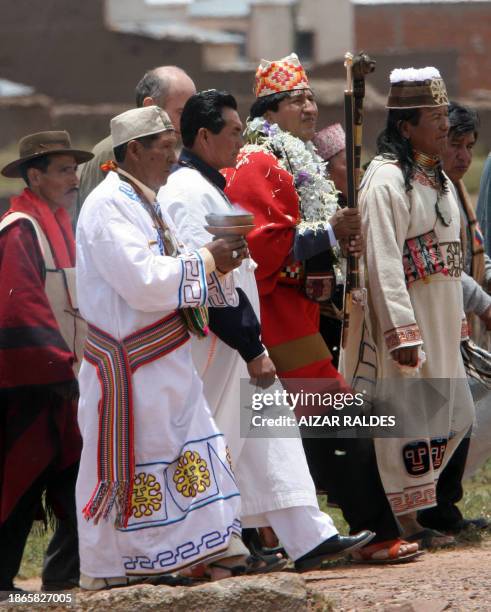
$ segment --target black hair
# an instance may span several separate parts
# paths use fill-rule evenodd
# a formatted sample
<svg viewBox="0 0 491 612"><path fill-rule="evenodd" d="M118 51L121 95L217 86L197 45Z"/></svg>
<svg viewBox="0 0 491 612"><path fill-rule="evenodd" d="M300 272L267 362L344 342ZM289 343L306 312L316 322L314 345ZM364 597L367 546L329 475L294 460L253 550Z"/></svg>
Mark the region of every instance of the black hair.
<svg viewBox="0 0 491 612"><path fill-rule="evenodd" d="M195 141L199 129L203 127L209 129L212 133L217 134L222 130L225 124L222 114L223 108L230 108L237 111L237 103L234 97L228 92L212 89L197 93L190 97L184 106L180 122L180 128L183 145L188 148L192 147Z"/></svg>
<svg viewBox="0 0 491 612"><path fill-rule="evenodd" d="M28 177L28 170L31 168L35 168L45 174L52 160L52 155L43 155L40 157L34 158L30 160L25 162L20 166L19 170L22 177L27 186L30 187L30 183Z"/></svg>
<svg viewBox="0 0 491 612"><path fill-rule="evenodd" d="M480 123L478 114L475 110L455 102L450 102L449 107L449 122L450 126L449 131L449 136L452 135L461 136L470 132L473 132L476 139L477 140Z"/></svg>
<svg viewBox="0 0 491 612"><path fill-rule="evenodd" d="M376 144L376 148L377 154L388 158L397 159L400 165L404 180L406 192L412 191L412 186L411 182L414 176L415 170L415 164L412 146L409 140L403 137L400 131L400 125L402 121L406 121L416 127L420 121L420 108L410 108L408 109L390 109L388 115L385 129L379 134ZM440 163L438 167L438 178L442 190L445 191L447 182Z"/></svg>
<svg viewBox="0 0 491 612"><path fill-rule="evenodd" d="M290 92L281 92L257 98L251 107L249 114L251 119L262 116L268 111L277 112L279 108L279 104L286 98L290 97Z"/></svg>
<svg viewBox="0 0 491 612"><path fill-rule="evenodd" d="M123 163L125 159L128 145L129 141L114 148L113 150L116 162L119 163ZM137 141L141 143L145 148L149 148L152 142L156 140L161 136L161 132L149 135L138 138L132 139Z"/></svg>
<svg viewBox="0 0 491 612"><path fill-rule="evenodd" d="M159 99L160 104L164 104L168 95L170 87L170 80L167 76L161 77L157 76L156 68L146 72L135 88L136 105L137 109L143 106L143 102L145 98L150 97L155 100Z"/></svg>

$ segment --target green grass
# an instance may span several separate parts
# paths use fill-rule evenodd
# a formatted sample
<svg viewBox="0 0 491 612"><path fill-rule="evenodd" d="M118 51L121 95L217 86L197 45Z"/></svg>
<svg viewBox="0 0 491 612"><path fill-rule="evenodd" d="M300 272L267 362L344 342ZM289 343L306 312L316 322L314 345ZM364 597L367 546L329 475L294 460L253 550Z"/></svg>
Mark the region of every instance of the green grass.
<svg viewBox="0 0 491 612"><path fill-rule="evenodd" d="M34 525L28 540L24 552L22 563L18 577L24 579L40 576L43 562L44 553L48 545L52 532L49 526L45 531L41 526L41 522Z"/></svg>
<svg viewBox="0 0 491 612"><path fill-rule="evenodd" d="M458 504L465 517L472 518L483 516L491 521L491 459L489 459L483 467L476 473L474 477L469 480L465 483L463 500Z"/></svg>

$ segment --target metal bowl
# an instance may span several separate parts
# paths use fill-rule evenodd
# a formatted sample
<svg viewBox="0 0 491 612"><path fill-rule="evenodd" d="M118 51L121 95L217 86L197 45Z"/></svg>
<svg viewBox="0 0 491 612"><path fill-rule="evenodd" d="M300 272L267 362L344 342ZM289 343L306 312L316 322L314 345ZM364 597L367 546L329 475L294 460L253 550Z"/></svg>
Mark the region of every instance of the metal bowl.
<svg viewBox="0 0 491 612"><path fill-rule="evenodd" d="M245 236L251 232L256 226L252 224L247 225L231 226L213 226L207 225L203 227L211 234L215 236L220 237L226 235L240 235Z"/></svg>
<svg viewBox="0 0 491 612"><path fill-rule="evenodd" d="M246 212L238 212L240 213L220 214L211 213L205 216L205 218L209 226L224 227L231 226L235 227L242 226L254 225L254 215Z"/></svg>

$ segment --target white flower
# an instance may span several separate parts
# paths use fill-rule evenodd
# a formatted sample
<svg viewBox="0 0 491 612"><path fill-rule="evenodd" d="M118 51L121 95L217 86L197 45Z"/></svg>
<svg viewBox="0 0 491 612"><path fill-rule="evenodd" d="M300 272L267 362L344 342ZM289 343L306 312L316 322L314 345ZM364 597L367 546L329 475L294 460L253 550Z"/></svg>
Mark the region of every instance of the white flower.
<svg viewBox="0 0 491 612"><path fill-rule="evenodd" d="M323 228L338 208L337 193L334 183L325 177L325 163L316 153L312 142L305 143L300 139L288 132L282 131L277 124L270 124L262 117L258 117L247 123L246 136L250 141L274 154L278 159L279 165L293 176L300 203L300 212L302 220L299 226L301 232L308 229L315 230Z"/></svg>

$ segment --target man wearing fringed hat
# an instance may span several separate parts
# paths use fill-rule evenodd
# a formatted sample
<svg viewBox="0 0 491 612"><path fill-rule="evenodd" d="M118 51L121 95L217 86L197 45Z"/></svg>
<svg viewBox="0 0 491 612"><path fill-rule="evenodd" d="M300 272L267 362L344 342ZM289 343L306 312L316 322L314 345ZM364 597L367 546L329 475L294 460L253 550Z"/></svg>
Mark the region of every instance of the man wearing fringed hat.
<svg viewBox="0 0 491 612"><path fill-rule="evenodd" d="M235 290L228 272L239 265L246 253L246 241L240 236L221 238L188 253L176 238L174 225L156 202L156 192L166 181L175 162L176 133L166 112L155 105L128 111L110 120L115 160L107 165L108 176L89 195L82 208L77 229L77 285L80 309L88 324L88 336L80 376L79 424L84 442L76 491L80 546L81 587L91 590L123 585L205 563L212 578L227 577L246 570L248 552L240 539L240 498L228 457L226 441L212 419L199 378L192 364L190 334L207 334L206 304L224 296L227 304ZM218 268L224 275L220 281L217 275Z"/></svg>
<svg viewBox="0 0 491 612"><path fill-rule="evenodd" d="M226 170L226 192L231 201L254 213L256 227L247 237L252 258L257 262L256 277L259 292L262 338L284 387L291 392L314 390L332 398L337 393L351 392L333 365L330 353L319 331L319 304L327 302L340 275L339 263L343 250L356 254L361 251L360 220L357 210L339 208L335 186L326 176L325 164L315 151L313 143L318 111L306 74L296 54L277 61L262 61L256 72L255 97L245 131L246 142L237 159L236 167ZM335 440L331 430L321 438L318 428L311 428L303 441L310 469L318 490L327 490L330 499L340 505L353 533L366 529L376 532L375 543L383 542L382 551L375 554L384 562L412 558L417 550L417 545L403 546L398 539L399 530L378 477L373 448L364 448L363 455L357 452L349 439ZM295 409L297 417L307 414L323 418L326 409L308 403Z"/></svg>
<svg viewBox="0 0 491 612"><path fill-rule="evenodd" d="M42 498L60 521L48 548L42 577L44 589L62 589L78 586L79 568L75 505L75 488L81 445L76 412L77 388L76 373L82 357L85 326L75 308L74 287L75 246L69 211L75 204L78 189L77 164L91 159L93 154L72 148L68 133L64 131L47 131L26 136L19 142L19 157L5 166L1 173L8 178L22 178L27 185L21 194L12 198L9 209L0 224L0 556L0 591L14 590L13 581L19 569L25 544L35 517L42 518Z"/></svg>
<svg viewBox="0 0 491 612"><path fill-rule="evenodd" d="M460 351L461 340L468 335L463 306L461 275L463 266L459 208L442 168L441 159L447 145L448 123L448 99L444 83L437 69L429 67L421 69L397 69L391 72L387 123L377 140L377 156L370 164L362 181L360 199L363 232L366 237L365 270L368 295L365 324L375 346L376 358L373 363L377 381L376 410L395 416L397 437L377 438L375 442L380 476L394 513L403 527L406 540L419 542L424 548L450 545L454 539L429 529L423 529L416 519L417 511L436 506L436 485L440 474L473 422L473 404ZM365 354L355 342L346 351L347 370L355 372Z"/></svg>

